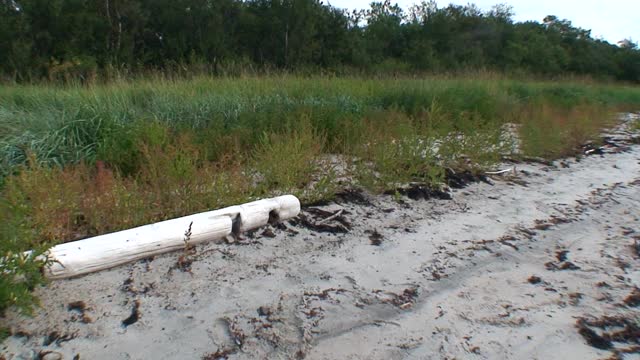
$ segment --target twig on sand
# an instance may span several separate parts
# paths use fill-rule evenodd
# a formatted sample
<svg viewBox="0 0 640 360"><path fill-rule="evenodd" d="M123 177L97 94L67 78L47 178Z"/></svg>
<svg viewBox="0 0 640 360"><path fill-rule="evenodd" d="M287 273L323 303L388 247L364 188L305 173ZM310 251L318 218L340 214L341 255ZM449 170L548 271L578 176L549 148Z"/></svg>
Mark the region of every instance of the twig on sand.
<svg viewBox="0 0 640 360"><path fill-rule="evenodd" d="M515 165L513 168L496 171L485 172L486 175L499 175L504 174L510 172L516 172Z"/></svg>
<svg viewBox="0 0 640 360"><path fill-rule="evenodd" d="M336 218L341 215L344 211L344 209L341 209L334 214L316 223L317 225L321 225L326 223Z"/></svg>

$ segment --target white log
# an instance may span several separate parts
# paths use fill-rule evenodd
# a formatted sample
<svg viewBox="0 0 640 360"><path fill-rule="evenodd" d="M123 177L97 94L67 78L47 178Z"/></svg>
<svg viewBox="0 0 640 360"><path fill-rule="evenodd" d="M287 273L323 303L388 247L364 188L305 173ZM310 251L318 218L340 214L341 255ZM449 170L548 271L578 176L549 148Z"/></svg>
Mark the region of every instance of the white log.
<svg viewBox="0 0 640 360"><path fill-rule="evenodd" d="M485 172L486 175L498 175L510 172L514 172L515 175L516 171L515 167L513 167L513 168L496 171L493 171Z"/></svg>
<svg viewBox="0 0 640 360"><path fill-rule="evenodd" d="M106 269L119 265L151 256L184 248L187 241L189 245L223 239L232 234L254 229L265 225L270 221L282 221L296 216L300 210L300 202L295 196L287 195L275 198L260 200L254 202L165 221L118 232L54 246L46 254L53 263L45 269L45 275L52 279L66 278Z"/></svg>

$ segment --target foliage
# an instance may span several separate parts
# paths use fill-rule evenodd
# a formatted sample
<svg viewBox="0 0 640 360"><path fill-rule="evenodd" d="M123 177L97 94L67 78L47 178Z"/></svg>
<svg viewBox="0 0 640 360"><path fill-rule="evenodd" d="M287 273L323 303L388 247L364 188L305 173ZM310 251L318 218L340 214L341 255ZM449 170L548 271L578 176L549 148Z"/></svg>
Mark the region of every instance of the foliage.
<svg viewBox="0 0 640 360"><path fill-rule="evenodd" d="M33 258L40 253L34 252L29 255L18 254L10 251L2 251L3 256L0 259L3 263L2 270L4 272L0 278L0 317L10 307L15 307L21 312L25 314L30 314L38 303L38 298L32 293L36 287L44 284L45 280L40 271L46 261ZM3 337L3 328L0 328L0 341Z"/></svg>
<svg viewBox="0 0 640 360"><path fill-rule="evenodd" d="M308 118L303 118L295 122L289 123L287 129L281 133L264 133L260 139L253 153L252 168L256 170L260 179L259 183L266 188L265 190L275 189L285 192L296 192L308 185L318 168L316 160L323 150L325 143L325 137L314 130L311 125Z"/></svg>
<svg viewBox="0 0 640 360"><path fill-rule="evenodd" d="M291 71L303 74L314 73L413 73L417 71L434 73L488 69L515 74L527 73L551 76L571 74L633 82L640 82L640 51L632 41L621 39L620 46L592 38L590 31L573 26L570 21L550 15L538 22L514 22L512 8L499 4L484 13L474 4L439 7L434 0L418 3L406 11L390 1L372 2L370 8L348 12L317 0L211 0L109 0L91 1L69 0L12 0L0 2L0 74L9 81L27 82L43 80L71 83L91 83L101 79L114 80L161 71L169 77L183 77L201 73L231 76L279 71Z"/></svg>
<svg viewBox="0 0 640 360"><path fill-rule="evenodd" d="M566 109L553 108L543 104L525 108L520 115L521 125L519 133L522 144L522 153L526 155L554 159L575 154L581 146L592 140L596 140L603 129L613 124L613 115L605 108L592 105L581 105Z"/></svg>
<svg viewBox="0 0 640 360"><path fill-rule="evenodd" d="M503 137L503 129L500 122L487 122L476 115L463 113L460 118L455 121L454 130L443 136L440 140L438 152L445 167L474 172L480 172L499 162L502 155L509 154L513 148L513 143Z"/></svg>
<svg viewBox="0 0 640 360"><path fill-rule="evenodd" d="M33 233L19 226L15 221L18 217L28 216L27 209L20 206L15 206L0 198L0 318L4 315L5 310L11 307L15 307L22 313L29 314L38 303L37 297L33 294L33 290L46 282L40 271L47 260L40 257L49 244L33 241ZM7 330L0 326L0 341ZM28 254L22 251L32 249Z"/></svg>
<svg viewBox="0 0 640 360"><path fill-rule="evenodd" d="M636 118L634 118L631 123L630 126L631 131L640 132L640 119Z"/></svg>
<svg viewBox="0 0 640 360"><path fill-rule="evenodd" d="M356 158L356 175L361 184L375 191L381 191L396 187L412 181L420 181L431 185L435 185L442 180L442 168L436 161L437 152L435 149L434 138L427 133L419 133L413 123L412 119L402 113L395 111L386 111L373 114L365 119L360 130L362 137L355 145L352 153Z"/></svg>

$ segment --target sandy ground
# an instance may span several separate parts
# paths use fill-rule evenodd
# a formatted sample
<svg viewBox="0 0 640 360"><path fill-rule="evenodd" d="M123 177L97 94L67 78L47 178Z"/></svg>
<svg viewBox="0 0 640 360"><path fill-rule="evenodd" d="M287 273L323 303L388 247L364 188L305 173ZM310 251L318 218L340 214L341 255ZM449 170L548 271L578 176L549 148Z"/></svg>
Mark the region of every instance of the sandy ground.
<svg viewBox="0 0 640 360"><path fill-rule="evenodd" d="M30 319L11 314L1 321L9 323L14 334L0 346L5 359L290 359L598 359L613 358L640 359L640 145L632 145L623 126L610 139L622 147L606 146L605 154L559 162L554 166L516 163L516 171L453 191L451 200L401 198L347 192L333 204L304 209L302 217L277 227L261 230L234 244L206 245L189 254L175 253L70 280L56 281L38 291L44 307Z"/></svg>

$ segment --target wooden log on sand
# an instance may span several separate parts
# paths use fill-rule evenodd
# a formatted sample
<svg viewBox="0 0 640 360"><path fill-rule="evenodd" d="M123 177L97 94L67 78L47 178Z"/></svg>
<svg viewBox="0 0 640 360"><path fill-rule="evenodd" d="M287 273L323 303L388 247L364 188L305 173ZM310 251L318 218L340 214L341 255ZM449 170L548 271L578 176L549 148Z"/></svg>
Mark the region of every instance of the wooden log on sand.
<svg viewBox="0 0 640 360"><path fill-rule="evenodd" d="M54 246L45 254L52 262L44 270L45 276L52 279L67 278L102 270L162 253L183 249L187 246L205 242L220 240L266 225L267 223L281 221L297 216L300 210L300 202L295 196L286 195L270 199L266 199L231 207L192 215L104 235Z"/></svg>

